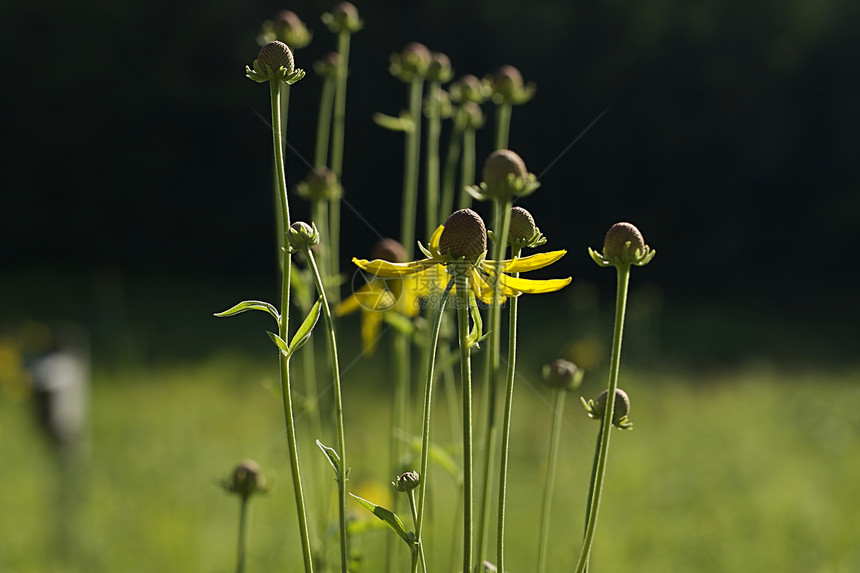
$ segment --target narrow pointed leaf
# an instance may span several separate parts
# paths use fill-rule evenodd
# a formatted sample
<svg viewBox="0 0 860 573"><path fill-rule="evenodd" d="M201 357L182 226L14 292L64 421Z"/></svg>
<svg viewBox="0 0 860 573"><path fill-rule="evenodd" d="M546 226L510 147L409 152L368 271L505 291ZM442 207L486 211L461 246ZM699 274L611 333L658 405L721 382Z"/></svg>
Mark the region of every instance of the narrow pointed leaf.
<svg viewBox="0 0 860 573"><path fill-rule="evenodd" d="M313 329L319 318L320 312L321 298L316 302L303 322L293 337L289 345L288 352L290 355L303 346L309 339Z"/></svg>
<svg viewBox="0 0 860 573"><path fill-rule="evenodd" d="M266 331L270 338L284 355L288 357L290 354L289 349L285 341L276 334L272 332Z"/></svg>
<svg viewBox="0 0 860 573"><path fill-rule="evenodd" d="M399 517L391 511L362 498L350 493L352 497L377 517L384 522L393 530L412 548L413 540L408 533Z"/></svg>
<svg viewBox="0 0 860 573"><path fill-rule="evenodd" d="M326 456L334 471L336 479L338 479L340 475L340 458L336 450L330 447L324 445L320 440L316 440L316 443L318 446Z"/></svg>
<svg viewBox="0 0 860 573"><path fill-rule="evenodd" d="M225 311L213 314L217 317L227 317L251 310L259 310L269 313L276 321L280 321L280 316L276 308L271 304L266 302L253 300L246 301L243 301Z"/></svg>

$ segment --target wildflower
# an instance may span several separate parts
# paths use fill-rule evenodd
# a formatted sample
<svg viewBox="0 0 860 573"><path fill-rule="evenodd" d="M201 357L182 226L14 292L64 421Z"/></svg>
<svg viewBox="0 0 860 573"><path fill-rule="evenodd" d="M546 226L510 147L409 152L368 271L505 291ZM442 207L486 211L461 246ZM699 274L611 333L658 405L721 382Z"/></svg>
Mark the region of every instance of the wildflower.
<svg viewBox="0 0 860 573"><path fill-rule="evenodd" d="M489 304L493 298L493 280L497 262L486 259L486 232L482 219L471 209L462 209L452 214L443 226L438 227L431 237L427 248L418 243L426 258L409 262L392 262L381 259L369 260L353 258L353 263L363 270L382 278L393 278L414 276L444 267L450 275L462 272L466 274L469 287L480 301ZM499 278L501 298L514 297L524 293L531 294L554 292L570 283L571 278L542 280L523 279L505 274L531 271L550 265L566 254L565 249L528 256L497 261L501 274ZM426 285L428 290L440 283ZM439 277L439 273L424 277Z"/></svg>

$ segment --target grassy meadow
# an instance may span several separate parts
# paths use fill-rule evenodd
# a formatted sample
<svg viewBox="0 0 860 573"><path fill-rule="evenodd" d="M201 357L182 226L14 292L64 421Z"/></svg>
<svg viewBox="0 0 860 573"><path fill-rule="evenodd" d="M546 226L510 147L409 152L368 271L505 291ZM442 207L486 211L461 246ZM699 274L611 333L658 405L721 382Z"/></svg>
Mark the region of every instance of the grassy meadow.
<svg viewBox="0 0 860 573"><path fill-rule="evenodd" d="M111 360L94 362L87 439L73 466L64 469L33 421L31 400L6 388L0 401L0 570L4 573L70 571L148 572L233 571L239 499L226 494L218 484L243 457L258 460L276 486L268 495L254 498L248 571L298 571L302 569L274 355L238 348L188 358ZM860 502L855 494L860 473L860 371L852 368L779 368L761 362L718 370L623 367L621 384L631 396L634 431L615 433L592 563L594 571L698 571L850 572L860 569L856 525ZM540 356L527 345L523 350L514 411L508 501L508 559L510 571L533 571L551 413L551 394L539 381ZM344 395L351 491L390 508L393 492L387 467L389 406L383 357L361 357L356 340L347 334L343 355ZM586 417L577 395L596 395L606 382L599 368L587 374L582 388L568 396L557 477L549 571L572 571L578 553L593 446L600 425ZM435 486L429 492L428 564L431 571L454 571L449 548L457 537L454 481L442 467L430 465ZM353 546L366 572L382 570L381 553L392 534L356 503L350 502L356 534ZM326 520L335 524L336 485L300 415L299 428L306 482L317 499L330 497L332 511ZM448 448L453 430L441 386L434 415L434 441ZM317 514L310 517L317 538L326 534ZM344 332L357 330L357 319L344 320ZM235 318L225 330L250 328ZM397 509L408 524L408 511L402 500ZM255 330L259 348L267 348L260 329Z"/></svg>

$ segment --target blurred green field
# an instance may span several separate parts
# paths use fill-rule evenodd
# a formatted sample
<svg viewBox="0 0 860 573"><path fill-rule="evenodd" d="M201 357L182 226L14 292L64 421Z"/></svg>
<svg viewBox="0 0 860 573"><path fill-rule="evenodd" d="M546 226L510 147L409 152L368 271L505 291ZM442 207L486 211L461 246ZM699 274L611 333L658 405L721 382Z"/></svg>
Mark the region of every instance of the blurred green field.
<svg viewBox="0 0 860 573"><path fill-rule="evenodd" d="M274 363L241 353L226 352L197 360L148 366L96 368L91 394L91 421L82 465L64 481L73 492L67 547L57 540L63 527L56 512L60 476L49 446L36 431L28 399L5 394L0 401L0 569L3 573L70 571L150 572L233 571L238 500L225 494L216 483L246 456L258 460L276 481L271 494L255 500L248 571L301 571L301 566L280 405L270 389L275 374ZM762 365L721 372L653 372L628 367L621 378L633 401L634 432L615 433L592 571L698 571L850 572L860 570L856 525L860 507L860 371L778 370ZM527 357L515 404L509 507L508 559L510 571L534 571L540 490L544 473L551 412L549 393L541 387ZM345 360L344 395L353 492L387 505L391 503L387 459L387 398L380 383L369 380L371 364ZM572 570L579 547L587 483L597 425L586 418L576 396L568 398L553 518L550 571ZM432 571L451 571L448 552L456 532L451 478L434 466L429 564ZM372 529L355 540L367 571L381 571L379 554L391 532ZM302 427L308 484L322 485L330 498L336 486ZM448 443L448 417L440 398L436 412L436 437ZM583 394L597 394L604 381L597 375L586 377ZM369 518L356 503L349 504L358 520Z"/></svg>

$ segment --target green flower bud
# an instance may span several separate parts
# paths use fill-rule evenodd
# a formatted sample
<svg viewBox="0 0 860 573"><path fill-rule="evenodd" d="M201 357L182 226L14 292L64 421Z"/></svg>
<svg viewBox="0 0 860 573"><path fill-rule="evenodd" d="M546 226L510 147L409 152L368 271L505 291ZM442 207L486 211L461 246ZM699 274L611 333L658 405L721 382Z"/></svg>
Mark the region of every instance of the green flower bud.
<svg viewBox="0 0 860 573"><path fill-rule="evenodd" d="M524 87L522 76L518 69L508 64L497 69L492 78L493 99L496 103L521 104L526 102L532 98L536 89L533 83Z"/></svg>
<svg viewBox="0 0 860 573"><path fill-rule="evenodd" d="M467 188L468 192L475 198L479 200L490 200L507 201L515 197L520 197L530 194L540 186L535 176L527 171L525 164L521 157L511 150L504 149L495 151L489 155L484 164L483 179L480 185Z"/></svg>
<svg viewBox="0 0 860 573"><path fill-rule="evenodd" d="M280 41L273 41L263 46L257 56L257 60L263 66L267 66L275 71L283 67L289 75L295 68L293 55L291 49L284 43Z"/></svg>
<svg viewBox="0 0 860 573"><path fill-rule="evenodd" d="M612 425L620 429L630 429L633 425L628 419L630 408L630 400L627 394L622 389L617 388L615 394L615 399L613 409ZM608 390L604 390L596 400L591 400L586 403L586 407L589 417L598 420L602 420L605 412L608 394Z"/></svg>
<svg viewBox="0 0 860 573"><path fill-rule="evenodd" d="M431 53L427 47L420 43L414 42L409 44L399 53L392 54L389 70L392 75L408 83L413 81L413 79L426 77L432 58Z"/></svg>
<svg viewBox="0 0 860 573"><path fill-rule="evenodd" d="M407 471L396 478L392 483L396 491L401 492L406 492L417 488L420 484L420 477L418 473L414 471Z"/></svg>
<svg viewBox="0 0 860 573"><path fill-rule="evenodd" d="M278 41L272 41L263 46L253 64L253 70L246 65L246 76L259 83L275 80L283 81L289 84L293 84L303 78L305 74L304 70L295 67L293 53L285 43Z"/></svg>
<svg viewBox="0 0 860 573"><path fill-rule="evenodd" d="M471 209L462 209L454 212L446 221L444 228L439 240L439 250L441 254L450 256L455 259L464 259L468 262L475 263L487 250L487 235L484 223L480 216Z"/></svg>
<svg viewBox="0 0 860 573"><path fill-rule="evenodd" d="M406 262L406 253L404 247L396 240L390 238L386 238L379 241L374 247L371 257L373 259L378 259L398 263Z"/></svg>
<svg viewBox="0 0 860 573"><path fill-rule="evenodd" d="M469 74L460 78L450 86L450 92L452 101L462 104L468 102L472 102L478 104L484 103L490 96L492 92L492 88L489 82L480 80L474 75Z"/></svg>
<svg viewBox="0 0 860 573"><path fill-rule="evenodd" d="M340 58L339 54L336 52L330 52L317 61L313 64L315 72L323 78L326 79L336 79Z"/></svg>
<svg viewBox="0 0 860 573"><path fill-rule="evenodd" d="M305 179L296 186L297 193L302 197L311 201L329 200L341 198L342 194L342 189L334 173L326 167L317 167L308 173Z"/></svg>
<svg viewBox="0 0 860 573"><path fill-rule="evenodd" d="M287 231L287 237L289 246L292 252L306 252L318 244L320 240L319 233L315 225L309 225L303 222L294 222Z"/></svg>
<svg viewBox="0 0 860 573"><path fill-rule="evenodd" d="M542 372L545 383L552 388L562 390L570 390L579 386L582 380L584 373L573 363L563 359L558 359L549 364L544 366Z"/></svg>
<svg viewBox="0 0 860 573"><path fill-rule="evenodd" d="M480 129L484 124L484 116L480 105L472 101L466 101L462 106L462 112L466 114L466 127L475 130Z"/></svg>
<svg viewBox="0 0 860 573"><path fill-rule="evenodd" d="M646 245L640 231L632 224L625 222L620 222L612 226L606 234L602 255L591 249L588 250L593 260L602 266L617 266L634 264L638 266L643 266L652 260L656 252Z"/></svg>
<svg viewBox="0 0 860 573"><path fill-rule="evenodd" d="M427 80L443 83L450 81L453 75L453 71L448 56L442 53L433 52L431 55L431 59L427 71Z"/></svg>
<svg viewBox="0 0 860 573"><path fill-rule="evenodd" d="M312 34L307 28L304 22L293 12L289 10L282 10L273 18L272 22L273 32L278 40L290 46L294 49L299 49L308 45L312 38Z"/></svg>
<svg viewBox="0 0 860 573"><path fill-rule="evenodd" d="M348 2L341 2L334 6L330 13L323 14L322 19L332 33L337 33L344 32L353 33L358 31L363 27L363 23L358 14L357 8L352 4Z"/></svg>
<svg viewBox="0 0 860 573"><path fill-rule="evenodd" d="M235 468L230 479L223 482L223 485L227 491L238 494L246 499L257 493L264 493L268 491L266 479L258 463L252 460L244 460Z"/></svg>

